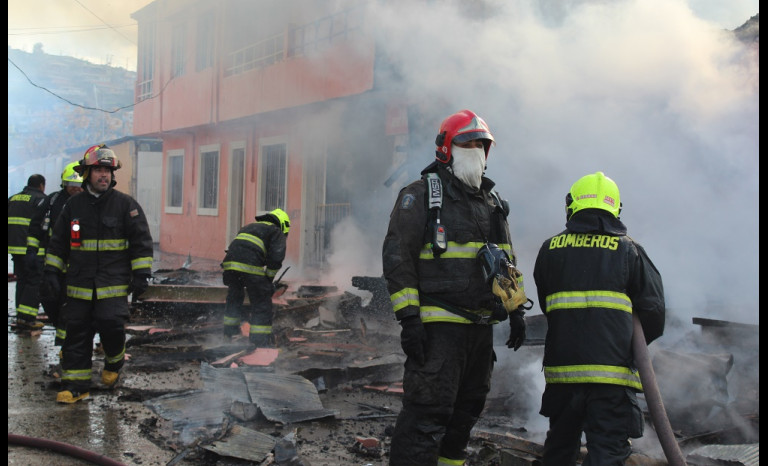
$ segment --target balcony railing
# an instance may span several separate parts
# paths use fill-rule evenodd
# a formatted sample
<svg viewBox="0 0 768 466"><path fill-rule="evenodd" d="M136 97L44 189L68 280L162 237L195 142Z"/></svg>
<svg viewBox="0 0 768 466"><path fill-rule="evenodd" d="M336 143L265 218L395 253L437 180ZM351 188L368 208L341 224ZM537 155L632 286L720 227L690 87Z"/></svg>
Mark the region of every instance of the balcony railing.
<svg viewBox="0 0 768 466"><path fill-rule="evenodd" d="M284 33L279 33L235 51L229 54L225 71L225 76L230 76L242 73L257 68L268 66L281 61L284 57Z"/></svg>
<svg viewBox="0 0 768 466"><path fill-rule="evenodd" d="M153 79L141 82L137 85L136 94L136 102L140 102L147 99L151 97L153 88Z"/></svg>
<svg viewBox="0 0 768 466"><path fill-rule="evenodd" d="M302 25L289 28L287 33L279 33L271 36L230 53L227 58L224 76L236 75L254 69L271 65L281 61L288 57L292 57L311 54L322 49L339 40L351 40L354 34L362 30L362 22L363 10L362 6L358 5Z"/></svg>

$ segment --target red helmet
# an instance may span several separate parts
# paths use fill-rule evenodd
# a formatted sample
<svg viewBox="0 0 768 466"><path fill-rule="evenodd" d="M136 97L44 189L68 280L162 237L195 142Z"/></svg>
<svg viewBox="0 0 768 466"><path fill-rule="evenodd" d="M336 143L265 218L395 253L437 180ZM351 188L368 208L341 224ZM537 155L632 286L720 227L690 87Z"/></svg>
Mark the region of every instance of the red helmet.
<svg viewBox="0 0 768 466"><path fill-rule="evenodd" d="M88 148L78 166L74 167L74 170L78 173L82 175L86 170L92 166L103 166L111 168L113 171L121 168L121 163L118 159L116 154L104 144L100 144Z"/></svg>
<svg viewBox="0 0 768 466"><path fill-rule="evenodd" d="M436 140L436 159L440 162L449 164L452 158L451 147L453 143L461 143L476 139L483 139L486 159L491 145L495 140L484 120L473 112L469 110L462 110L444 119L441 125Z"/></svg>

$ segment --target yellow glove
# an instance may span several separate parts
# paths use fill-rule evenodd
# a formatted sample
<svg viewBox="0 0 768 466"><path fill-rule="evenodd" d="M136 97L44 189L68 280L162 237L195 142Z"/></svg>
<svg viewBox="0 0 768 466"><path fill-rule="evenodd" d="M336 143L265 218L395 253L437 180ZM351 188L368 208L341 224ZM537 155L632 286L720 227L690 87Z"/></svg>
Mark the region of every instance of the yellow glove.
<svg viewBox="0 0 768 466"><path fill-rule="evenodd" d="M493 279L492 286L492 292L501 299L503 305L507 312L510 313L525 305L529 300L526 296L524 290L522 273L513 265L507 261L507 269L505 274L499 274Z"/></svg>

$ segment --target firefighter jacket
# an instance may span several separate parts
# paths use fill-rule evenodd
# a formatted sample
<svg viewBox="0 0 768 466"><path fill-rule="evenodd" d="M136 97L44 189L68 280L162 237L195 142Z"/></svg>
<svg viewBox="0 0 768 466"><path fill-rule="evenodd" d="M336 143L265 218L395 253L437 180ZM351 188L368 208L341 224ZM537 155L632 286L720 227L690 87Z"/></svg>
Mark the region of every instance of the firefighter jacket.
<svg viewBox="0 0 768 466"><path fill-rule="evenodd" d="M32 219L36 212L40 208L46 196L41 190L33 187L27 186L20 192L12 196L8 200L8 254L17 255L25 255L27 248L27 236L29 227Z"/></svg>
<svg viewBox="0 0 768 466"><path fill-rule="evenodd" d="M449 309L455 308L481 316L485 322L495 323L499 320L488 320L500 303L484 279L480 263L476 256L480 248L487 242L495 243L507 252L514 264L515 260L507 223L508 205L491 192L495 183L484 176L479 192L472 193L451 173L444 166L433 163L422 171L423 177L402 189L393 208L382 250L383 270L396 319L419 315L424 323L439 322L472 323ZM432 250L437 211L428 208L429 197L426 174L435 171L442 183L443 199L438 218L447 236L447 249L440 254Z"/></svg>
<svg viewBox="0 0 768 466"><path fill-rule="evenodd" d="M44 256L52 233L54 224L64 205L70 196L66 189L62 189L46 196L42 204L31 221L27 236L27 253L34 253L38 255Z"/></svg>
<svg viewBox="0 0 768 466"><path fill-rule="evenodd" d="M281 231L281 227L272 222L265 220L260 220L244 226L230 244L228 248L224 259L221 265L225 271L230 270L255 275L264 276L271 281L280 269L286 253L286 235Z"/></svg>
<svg viewBox="0 0 768 466"><path fill-rule="evenodd" d="M586 209L573 215L566 225L566 230L546 240L541 246L535 263L534 274L539 302L548 322L543 362L546 383L601 383L625 386L641 391L642 387L632 353L633 313L637 313L648 344L663 334L665 322L665 305L662 281L660 274L641 246L628 236L625 225L609 213L596 209Z"/></svg>
<svg viewBox="0 0 768 466"><path fill-rule="evenodd" d="M69 198L55 223L46 254L45 272L67 273L67 297L86 300L99 299L127 296L132 278L136 276L150 277L153 260L153 243L146 217L140 205L131 196L111 188L97 198L86 190Z"/></svg>

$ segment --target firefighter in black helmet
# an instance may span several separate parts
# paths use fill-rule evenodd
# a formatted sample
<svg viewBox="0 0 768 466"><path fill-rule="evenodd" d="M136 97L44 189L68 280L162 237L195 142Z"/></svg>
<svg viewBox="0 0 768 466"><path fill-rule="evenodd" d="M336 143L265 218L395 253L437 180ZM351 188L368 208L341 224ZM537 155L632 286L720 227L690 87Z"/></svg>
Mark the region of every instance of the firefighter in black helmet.
<svg viewBox="0 0 768 466"><path fill-rule="evenodd" d="M496 274L486 275L478 254L486 247L504 258L501 262L514 266L516 258L512 247L507 219L509 208L493 189L495 183L484 176L486 160L494 138L484 120L467 109L447 117L441 124L436 141L436 160L422 171L422 178L401 189L391 215L382 251L383 269L395 315L402 327L401 345L406 356L403 384L403 404L393 432L390 453L390 465L463 465L470 432L483 410L488 393L495 356L493 346L493 325L510 317L509 348L518 349L526 337L522 306L509 303L526 301L518 291L511 292L510 281L499 291L507 305L493 292Z"/></svg>
<svg viewBox="0 0 768 466"><path fill-rule="evenodd" d="M153 242L146 218L140 205L130 196L114 189L115 183L114 171L122 166L115 153L103 143L89 148L75 169L83 178L83 192L73 195L64 206L53 228L45 260L45 280L52 296L57 296L60 286L66 290L67 301L60 317L64 321L66 336L62 348L62 389L57 395L57 403L74 403L88 397L91 384L92 357L94 335L98 331L104 352L104 367L101 374L101 382L110 389L116 385L125 359L125 324L129 317L128 295L138 296L148 288L153 260Z"/></svg>
<svg viewBox="0 0 768 466"><path fill-rule="evenodd" d="M29 177L26 185L21 192L15 194L8 199L8 252L12 257L14 274L17 279L15 293L16 317L16 323L19 328L29 330L42 328L44 324L37 320L39 308L38 303L38 290L40 282L40 269L35 270L35 264L26 259L27 243L27 236L31 220L40 209L45 199L44 193L46 181L44 175L36 174Z"/></svg>

